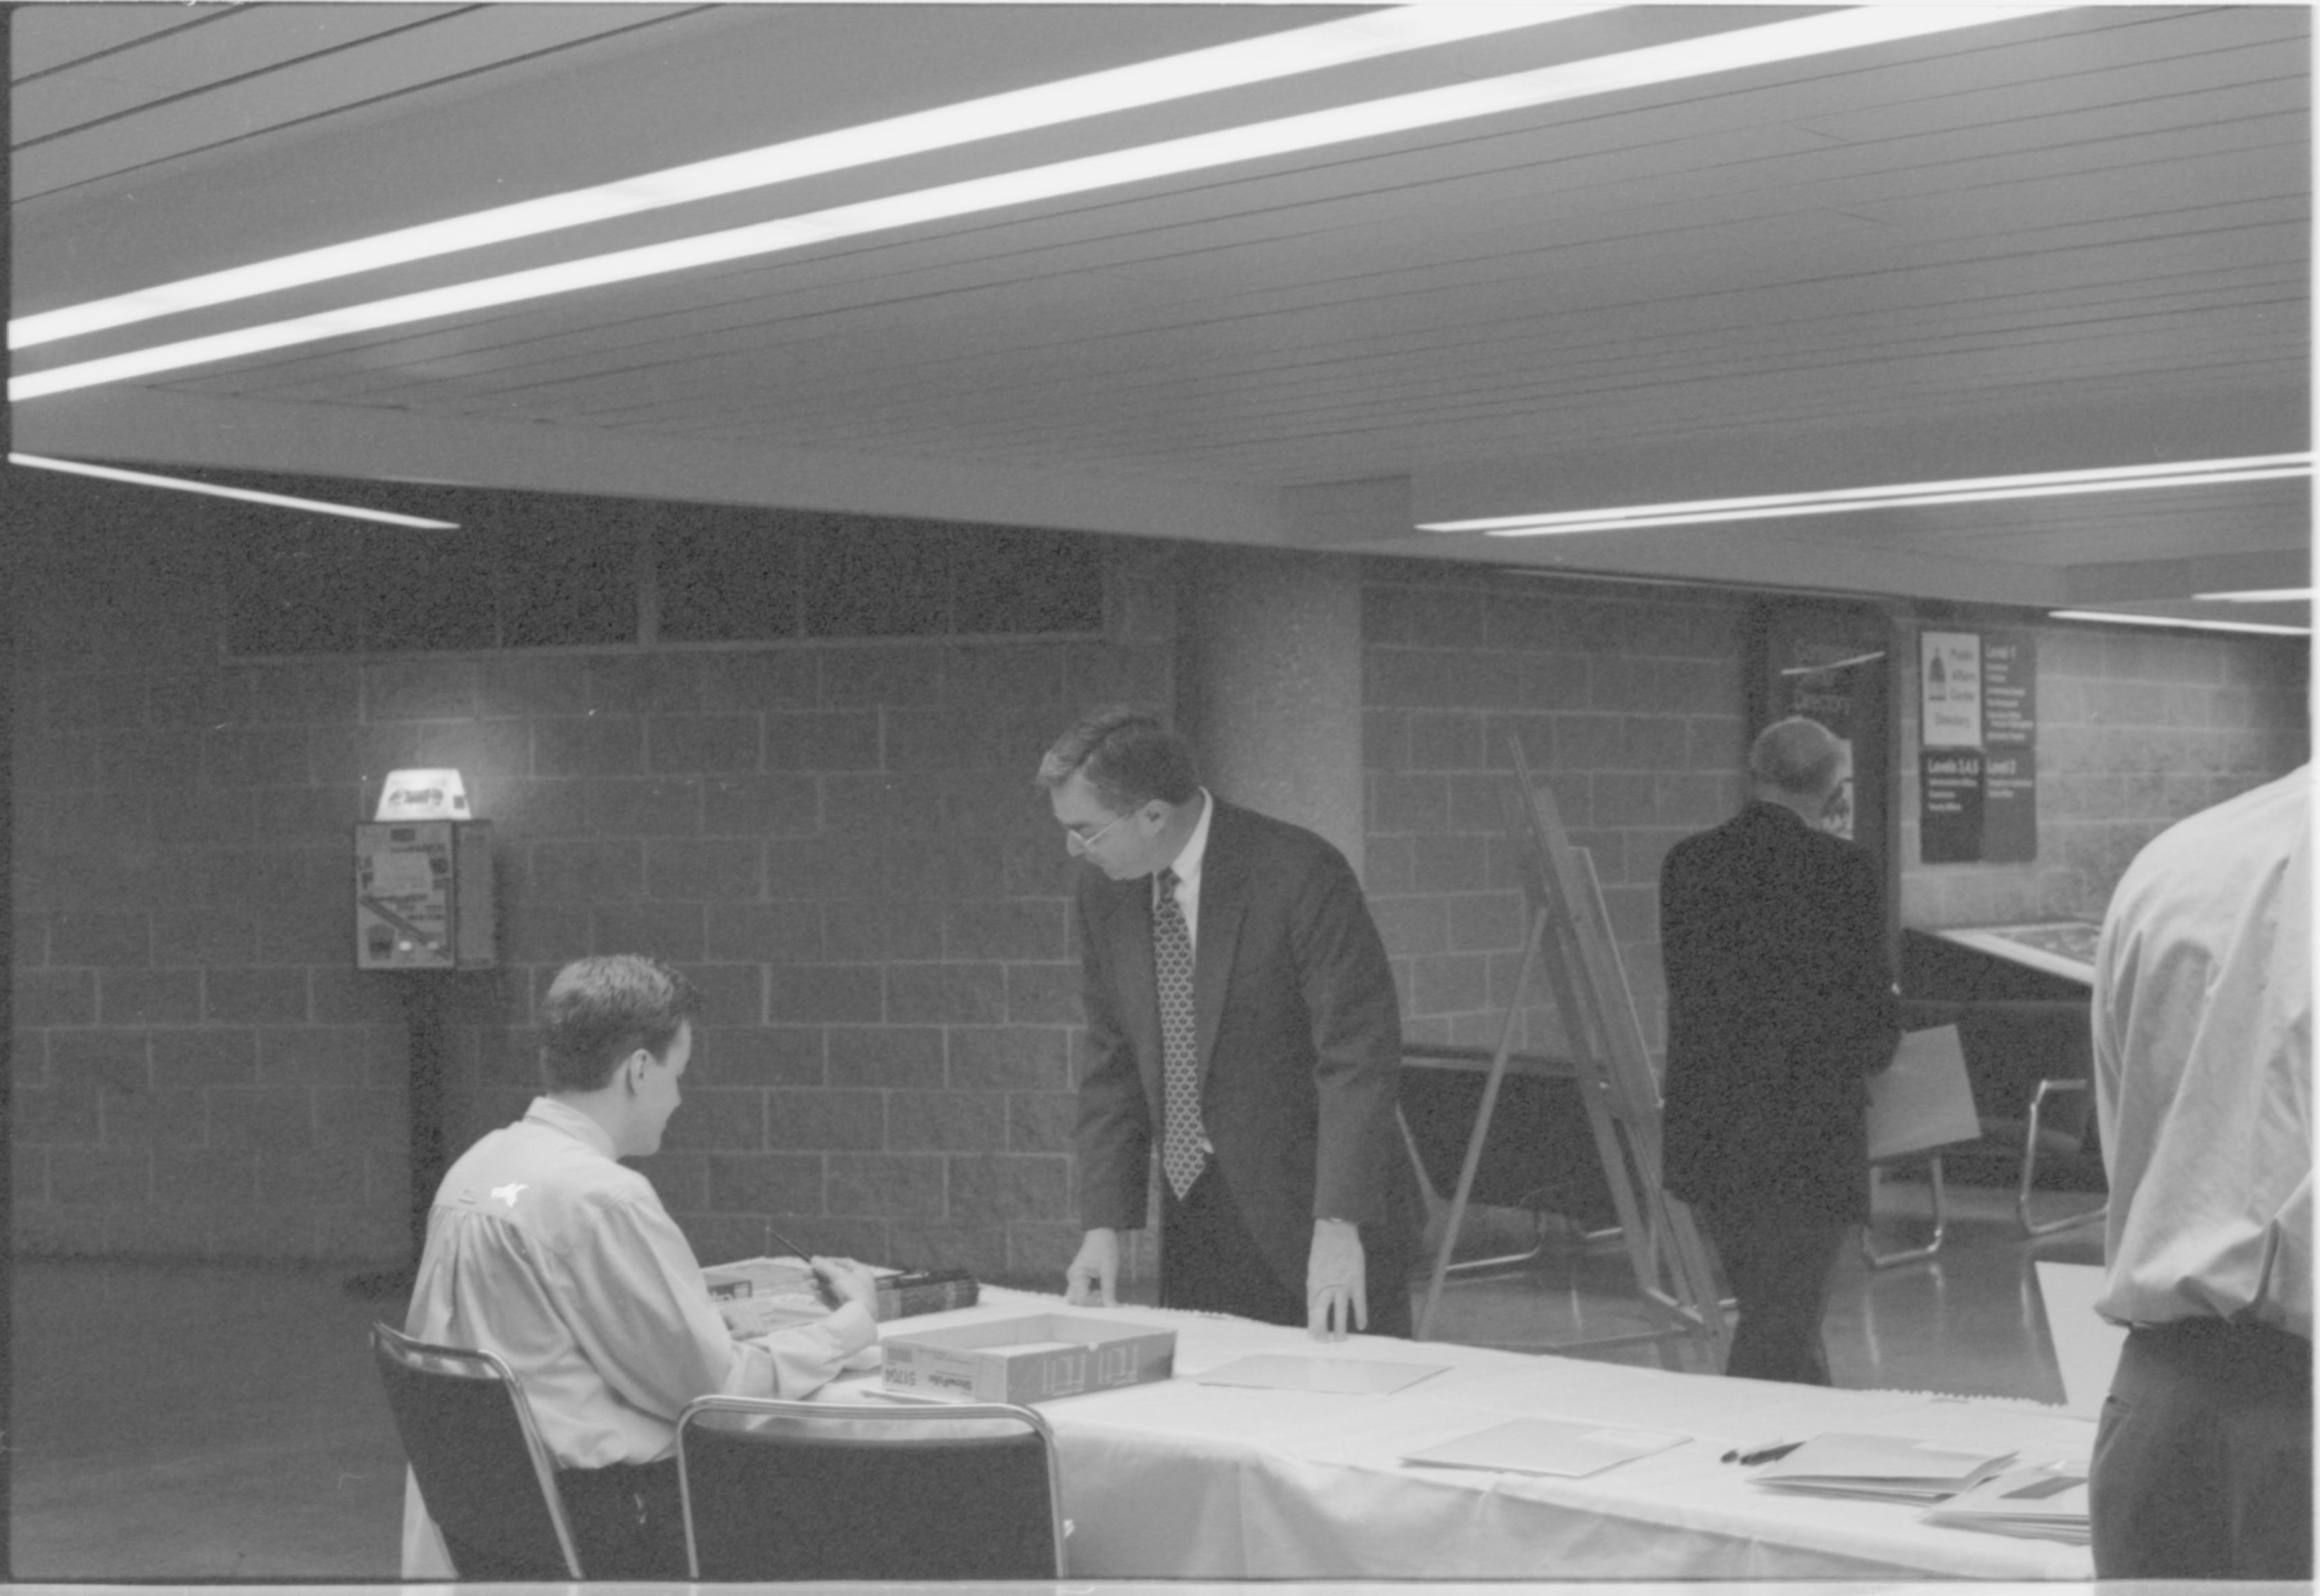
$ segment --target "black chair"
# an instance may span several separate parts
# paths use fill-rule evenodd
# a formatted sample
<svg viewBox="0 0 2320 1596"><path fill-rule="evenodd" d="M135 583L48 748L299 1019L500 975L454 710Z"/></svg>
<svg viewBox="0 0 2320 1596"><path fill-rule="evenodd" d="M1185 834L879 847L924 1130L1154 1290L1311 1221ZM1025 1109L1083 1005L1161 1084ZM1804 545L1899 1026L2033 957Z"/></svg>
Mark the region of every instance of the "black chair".
<svg viewBox="0 0 2320 1596"><path fill-rule="evenodd" d="M572 1581L585 1576L555 1478L555 1469L516 1378L504 1362L487 1351L427 1345L376 1322L371 1339L394 1420L429 1515L440 1532L461 1580Z"/></svg>
<svg viewBox="0 0 2320 1596"><path fill-rule="evenodd" d="M1524 1252L1453 1261L1447 1274L1467 1274L1531 1263L1548 1251L1548 1215L1560 1215L1579 1242L1588 1244L1617 1238L1620 1223L1571 1065L1539 1056L1516 1053L1502 1081L1468 1202L1473 1205L1524 1210L1532 1217L1533 1244ZM1492 1049L1406 1043L1398 1113L1404 1141L1419 1178L1429 1215L1444 1217L1455 1196L1484 1088Z"/></svg>
<svg viewBox="0 0 2320 1596"><path fill-rule="evenodd" d="M1959 1019L1986 1140L2005 1150L2000 1158L2014 1165L2017 1225L2025 1236L2038 1237L2105 1220L2107 1202L2042 1222L2033 1218L2032 1193L2039 1180L2041 1156L2064 1183L2101 1192L2105 1186L2091 1099L2092 1049L2089 1017L2085 1004L2023 1002L1964 1008Z"/></svg>
<svg viewBox="0 0 2320 1596"><path fill-rule="evenodd" d="M1064 1524L1052 1434L1038 1412L1007 1403L904 1408L712 1396L695 1400L678 1419L677 1452L692 1575L701 1581L885 1580L1051 1580L1064 1575Z"/></svg>

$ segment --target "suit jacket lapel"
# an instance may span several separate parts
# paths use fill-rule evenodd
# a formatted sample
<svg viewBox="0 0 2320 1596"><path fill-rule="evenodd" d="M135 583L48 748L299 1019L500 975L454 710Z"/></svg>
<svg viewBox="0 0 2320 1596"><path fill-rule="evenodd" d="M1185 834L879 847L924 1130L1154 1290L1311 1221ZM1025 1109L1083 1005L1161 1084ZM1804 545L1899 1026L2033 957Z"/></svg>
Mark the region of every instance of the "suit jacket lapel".
<svg viewBox="0 0 2320 1596"><path fill-rule="evenodd" d="M1201 869L1194 981L1197 1057L1200 1080L1205 1083L1231 976L1238 932L1246 906L1246 856L1236 812L1217 802Z"/></svg>

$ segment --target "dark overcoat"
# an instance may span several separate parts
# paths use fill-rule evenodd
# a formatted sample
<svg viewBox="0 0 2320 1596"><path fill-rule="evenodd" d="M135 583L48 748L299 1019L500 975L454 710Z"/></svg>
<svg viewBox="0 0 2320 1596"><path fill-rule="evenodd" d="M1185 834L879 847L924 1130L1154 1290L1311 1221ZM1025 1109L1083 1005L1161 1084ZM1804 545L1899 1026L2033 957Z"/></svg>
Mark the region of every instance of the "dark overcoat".
<svg viewBox="0 0 2320 1596"><path fill-rule="evenodd" d="M1871 857L1861 847L1811 827L1792 810L1758 800L1721 826L1683 839L1668 854L1661 874L1661 937L1668 996L1663 1185L1687 1202L1726 1202L1860 1221L1869 1214L1864 1120L1867 1076L1890 1064L1899 1033L1879 878Z"/></svg>

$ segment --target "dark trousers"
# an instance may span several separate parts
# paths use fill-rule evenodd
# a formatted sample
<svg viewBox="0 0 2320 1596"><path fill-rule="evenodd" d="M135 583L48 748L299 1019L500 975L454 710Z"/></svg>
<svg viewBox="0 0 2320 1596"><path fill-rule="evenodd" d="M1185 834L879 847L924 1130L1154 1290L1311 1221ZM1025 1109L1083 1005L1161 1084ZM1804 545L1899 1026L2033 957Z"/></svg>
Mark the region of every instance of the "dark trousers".
<svg viewBox="0 0 2320 1596"><path fill-rule="evenodd" d="M2314 1576L2311 1342L2285 1332L2202 1319L2134 1329L2127 1338L2098 1426L2090 1484L2092 1551L2098 1579L2238 1579L2308 1582Z"/></svg>
<svg viewBox="0 0 2320 1596"><path fill-rule="evenodd" d="M644 1465L615 1465L595 1469L558 1468L555 1476L585 1580L685 1581L690 1574L676 1461L671 1458ZM567 1582L571 1575L562 1564L536 1564L506 1555L492 1546L463 1539L450 1528L438 1525L459 1582Z"/></svg>
<svg viewBox="0 0 2320 1596"><path fill-rule="evenodd" d="M1810 1211L1713 1202L1695 1210L1721 1263L1739 1318L1724 1373L1729 1376L1822 1385L1831 1383L1821 1337L1821 1323L1828 1293L1830 1274L1848 1224Z"/></svg>
<svg viewBox="0 0 2320 1596"><path fill-rule="evenodd" d="M1249 1231L1212 1159L1180 1201L1164 1181L1159 1292L1160 1306L1229 1314L1269 1323L1303 1328L1310 1319L1300 1278L1292 1288L1275 1273ZM1412 1322L1408 1279L1409 1261L1401 1249L1381 1243L1379 1227L1363 1226L1369 1334L1409 1337Z"/></svg>
<svg viewBox="0 0 2320 1596"><path fill-rule="evenodd" d="M674 1457L643 1465L614 1465L594 1469L561 1469L556 1474L586 1580L684 1581L690 1573L676 1462Z"/></svg>

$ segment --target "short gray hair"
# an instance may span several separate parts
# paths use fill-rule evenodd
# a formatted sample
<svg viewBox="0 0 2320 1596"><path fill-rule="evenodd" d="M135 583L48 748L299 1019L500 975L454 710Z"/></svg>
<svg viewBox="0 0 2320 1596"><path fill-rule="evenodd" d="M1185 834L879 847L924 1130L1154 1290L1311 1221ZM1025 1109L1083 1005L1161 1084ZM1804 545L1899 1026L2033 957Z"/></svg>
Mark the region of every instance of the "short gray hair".
<svg viewBox="0 0 2320 1596"><path fill-rule="evenodd" d="M1826 726L1808 717L1797 716L1779 721L1765 728L1754 741L1747 764L1754 782L1789 795L1808 798L1824 796L1836 786L1843 774L1844 745Z"/></svg>

